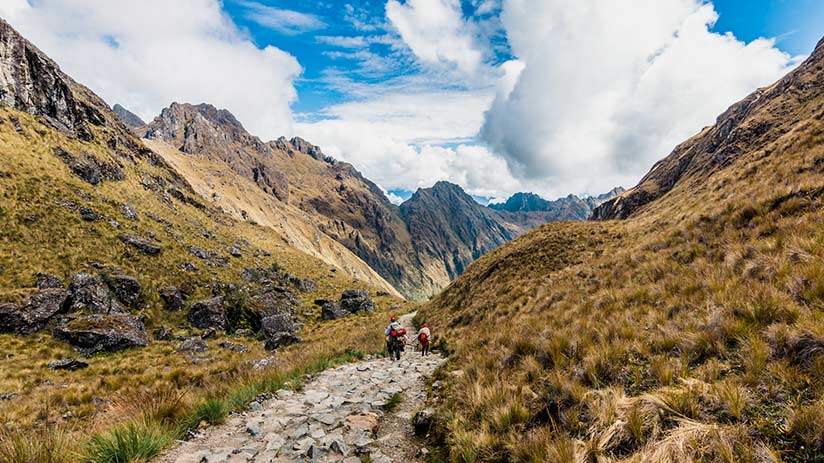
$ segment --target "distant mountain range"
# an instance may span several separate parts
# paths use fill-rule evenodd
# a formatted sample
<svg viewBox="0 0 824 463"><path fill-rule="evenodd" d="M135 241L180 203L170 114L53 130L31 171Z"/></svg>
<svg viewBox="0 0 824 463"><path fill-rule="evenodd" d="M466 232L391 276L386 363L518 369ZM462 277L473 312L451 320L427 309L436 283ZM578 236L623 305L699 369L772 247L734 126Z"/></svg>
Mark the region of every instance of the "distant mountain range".
<svg viewBox="0 0 824 463"><path fill-rule="evenodd" d="M285 249L301 252L372 286L413 299L425 299L442 289L478 257L546 222L564 220L585 220L594 207L621 190L596 198L567 197L551 202L529 193L518 193L501 205L481 206L458 186L444 182L417 191L401 207L392 204L382 190L348 163L340 162L326 155L320 147L298 137L264 141L249 133L229 111L206 104L173 103L148 123L118 103L112 108L90 91L67 76L39 50L28 56L9 55L0 64L9 78L1 96L8 106L45 118L57 129L83 140L96 140L94 126L107 124L105 146L99 150L82 149L82 154L57 145L53 154L96 183L125 178L124 167L145 158L156 172L140 172L142 187L167 189L162 197L181 198L189 203L220 211L225 217L266 227ZM116 189L107 190L109 202L125 202L128 198ZM21 49L37 50L11 30Z"/></svg>
<svg viewBox="0 0 824 463"><path fill-rule="evenodd" d="M118 104L117 111L135 134L181 173L205 199L242 220L250 220L271 227L280 233L288 245L340 267L357 277L375 282L382 278L407 297L421 299L434 294L462 272L475 258L535 227L552 220L586 220L597 199L564 199L546 203L553 207L530 210L497 210L480 205L456 185L440 182L428 189L420 189L399 207L392 204L381 190L349 164L340 162L324 154L321 148L297 137L266 142L248 133L231 113L206 104L197 105L173 103L148 125Z"/></svg>

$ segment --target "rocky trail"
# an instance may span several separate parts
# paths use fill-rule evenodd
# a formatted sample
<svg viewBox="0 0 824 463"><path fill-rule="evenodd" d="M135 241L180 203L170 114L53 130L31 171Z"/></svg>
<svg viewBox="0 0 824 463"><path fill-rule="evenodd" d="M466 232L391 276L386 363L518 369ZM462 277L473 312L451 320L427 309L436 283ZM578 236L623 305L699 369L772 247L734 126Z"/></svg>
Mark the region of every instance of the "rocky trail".
<svg viewBox="0 0 824 463"><path fill-rule="evenodd" d="M364 457L375 463L424 461L425 452L414 436L413 418L425 401L424 378L432 374L443 358L435 354L424 357L414 350L414 339L399 362L392 363L386 358L369 359L340 366L320 373L307 382L300 392L279 390L272 399L251 405L251 411L230 415L225 424L206 429L203 434L180 444L157 459L157 463L245 463L278 462L334 462L357 463ZM409 332L414 332L411 321L414 313L399 318ZM388 403L397 393L402 398L392 411L384 410Z"/></svg>

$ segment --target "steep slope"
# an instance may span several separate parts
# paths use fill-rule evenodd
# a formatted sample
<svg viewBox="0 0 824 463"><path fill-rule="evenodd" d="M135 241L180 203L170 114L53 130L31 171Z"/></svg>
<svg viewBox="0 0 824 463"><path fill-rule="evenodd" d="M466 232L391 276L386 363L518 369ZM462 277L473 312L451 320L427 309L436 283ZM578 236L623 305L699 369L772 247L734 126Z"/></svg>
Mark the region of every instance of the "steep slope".
<svg viewBox="0 0 824 463"><path fill-rule="evenodd" d="M88 442L75 438L137 416L169 397L175 397L177 414L160 417L172 438L179 438L186 407L231 387L241 371L247 381L254 363L271 356L263 347L278 349L278 369L297 368L341 354L334 334L352 328L357 347L373 350L380 346L379 319L370 315L338 323L329 331L321 321L314 299L338 299L345 289L381 290L329 269L328 264L288 247L267 228L236 220L204 201L169 164L141 143L99 97L64 74L57 65L0 19L0 202L0 349L3 353L3 375L0 379L0 461L40 461L14 452L35 448L48 461L88 461L70 452L52 448L50 439L65 438L65 445L73 449ZM61 370L65 360L88 354L76 371ZM383 309L402 300L382 296L375 301ZM296 350L283 345L299 335L307 340ZM137 409L125 412L117 407L131 397ZM28 432L37 427L49 430L42 435Z"/></svg>
<svg viewBox="0 0 824 463"><path fill-rule="evenodd" d="M665 201L657 203L661 206L680 201L684 195L706 186L709 177L726 169L746 157L770 156L767 148L791 131L802 129L820 117L820 108L810 103L819 100L824 92L820 67L824 57L824 46L820 42L811 56L795 70L771 86L757 90L746 98L732 106L718 117L715 125L704 129L700 133L676 147L671 154L656 164L638 185L617 198L605 203L594 212L593 217L600 220L627 218L644 210L647 205L660 198L667 197Z"/></svg>
<svg viewBox="0 0 824 463"><path fill-rule="evenodd" d="M138 116L130 111L119 104L115 104L112 109L114 113L118 115L125 125L130 128L136 128L141 127L146 125L144 121Z"/></svg>
<svg viewBox="0 0 824 463"><path fill-rule="evenodd" d="M148 141L159 153L187 172L198 172L196 183L207 184L200 192L216 199L219 204L231 201L226 207L240 212L244 219L252 218L260 223L274 224L287 241L303 250L360 276L367 276L372 281L385 280L409 297L422 297L421 287L426 286L414 272L417 266L406 228L396 207L389 202L378 187L366 179L350 165L326 157L318 147L298 138L264 142L247 132L229 112L205 104L195 105L174 103L149 124L144 135ZM238 184L229 174L246 180L242 184L254 183L261 192L278 201L262 200L259 192L244 188L247 199L241 199L233 189ZM218 183L212 179L226 177Z"/></svg>
<svg viewBox="0 0 824 463"><path fill-rule="evenodd" d="M477 203L457 185L442 181L437 183L431 188L418 190L405 202L400 206L401 215L407 224L424 273L434 282L448 282L462 273L468 264L482 255L517 236L522 231L518 226L503 221L498 213Z"/></svg>
<svg viewBox="0 0 824 463"><path fill-rule="evenodd" d="M453 354L441 378L437 433L452 458L476 461L705 461L788 462L819 461L824 453L824 386L819 380L824 364L824 285L824 231L824 61L824 40L809 59L774 86L759 90L719 118L718 124L679 146L674 155L659 163L639 185L595 211L598 218L630 217L622 221L547 224L481 257L417 315L432 326L435 340Z"/></svg>

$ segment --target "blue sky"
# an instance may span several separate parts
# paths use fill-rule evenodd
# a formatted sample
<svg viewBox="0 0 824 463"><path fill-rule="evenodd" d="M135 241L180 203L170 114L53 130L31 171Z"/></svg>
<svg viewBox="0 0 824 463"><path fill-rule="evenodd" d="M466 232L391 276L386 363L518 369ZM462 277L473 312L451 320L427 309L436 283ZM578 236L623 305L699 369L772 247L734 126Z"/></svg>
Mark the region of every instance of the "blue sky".
<svg viewBox="0 0 824 463"><path fill-rule="evenodd" d="M362 82L372 82L418 71L413 60L406 62L407 68L398 68L385 73L378 72L370 76L358 75L358 61L332 56L346 50L323 42L323 37L359 37L364 35L376 37L386 33L385 4L383 0L336 1L260 0L253 3L281 10L297 11L317 18L318 23L296 31L283 31L255 21L255 9L249 7L250 1L224 0L224 7L235 23L248 31L258 46L273 45L287 51L296 57L305 70L297 85L299 99L292 106L297 113L309 117L331 104L342 101L348 96L324 81L331 71L343 72ZM776 47L792 55L807 55L824 33L824 0L713 0L719 18L713 30L720 33L732 32L738 39L749 42L760 37L776 38ZM499 40L499 46L489 60L499 63L511 58L505 40ZM395 53L388 44L373 43L361 48L381 56L387 56ZM477 9L470 1L462 0L462 12L468 17L472 17Z"/></svg>
<svg viewBox="0 0 824 463"><path fill-rule="evenodd" d="M618 186L630 187L677 144L713 122L719 113L760 86L769 85L796 66L824 34L824 1L818 0L624 0L144 0L2 0L0 15L59 63L64 70L112 104L120 103L149 121L172 102L209 103L232 112L250 132L266 140L297 135L319 145L328 154L351 163L398 202L417 189L445 180L458 184L474 197L503 199L518 191L531 191L550 199L570 194L597 195Z"/></svg>

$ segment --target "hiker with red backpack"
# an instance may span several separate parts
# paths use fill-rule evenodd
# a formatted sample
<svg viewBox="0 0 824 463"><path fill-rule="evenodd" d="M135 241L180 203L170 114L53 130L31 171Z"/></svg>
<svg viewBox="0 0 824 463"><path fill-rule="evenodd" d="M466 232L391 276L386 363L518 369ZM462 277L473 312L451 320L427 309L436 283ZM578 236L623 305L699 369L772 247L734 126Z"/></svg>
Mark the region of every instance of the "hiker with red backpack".
<svg viewBox="0 0 824 463"><path fill-rule="evenodd" d="M387 343L387 350L389 354L390 360L399 361L401 357L401 353L403 349L403 340L406 335L406 329L400 324L395 316L391 316L391 321L385 332Z"/></svg>
<svg viewBox="0 0 824 463"><path fill-rule="evenodd" d="M431 337L431 333L429 329L428 324L424 323L422 328L418 332L418 341L421 348L422 356L425 356L429 354L429 349Z"/></svg>

